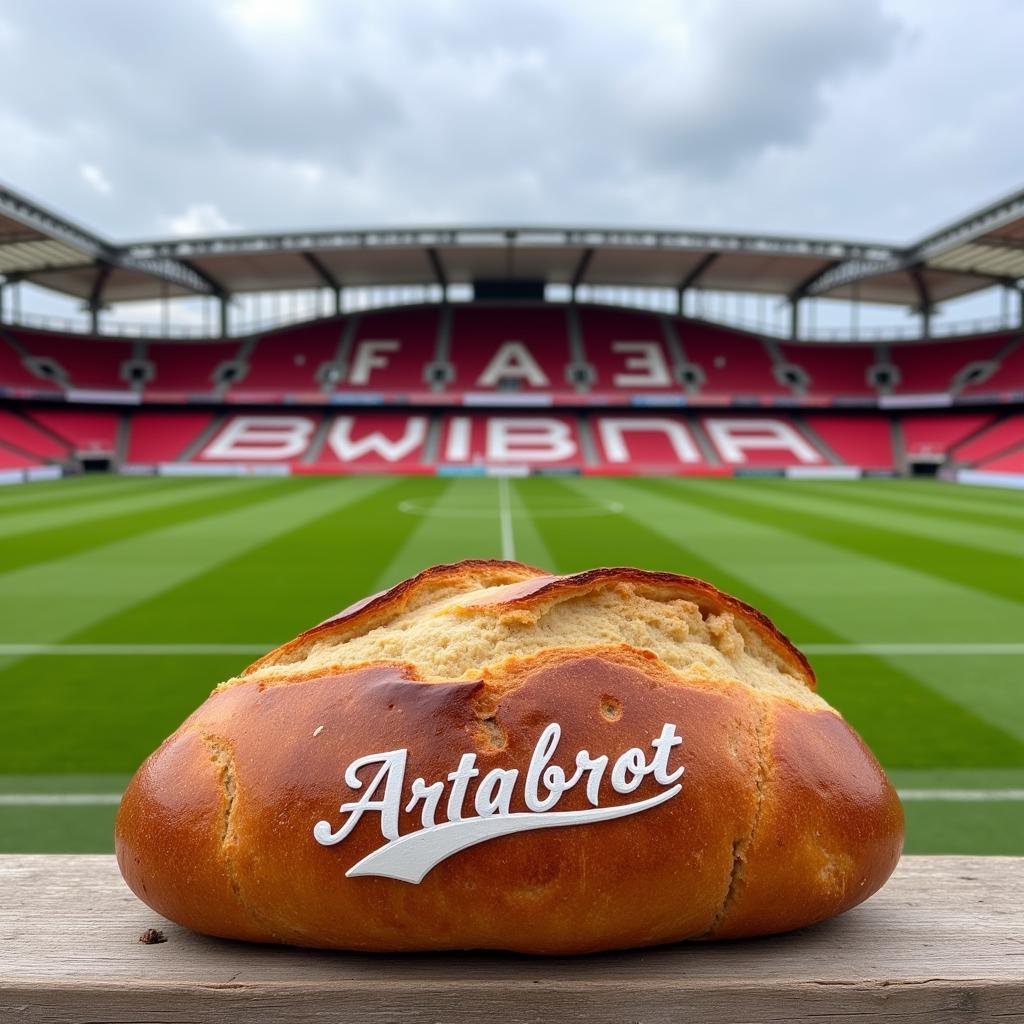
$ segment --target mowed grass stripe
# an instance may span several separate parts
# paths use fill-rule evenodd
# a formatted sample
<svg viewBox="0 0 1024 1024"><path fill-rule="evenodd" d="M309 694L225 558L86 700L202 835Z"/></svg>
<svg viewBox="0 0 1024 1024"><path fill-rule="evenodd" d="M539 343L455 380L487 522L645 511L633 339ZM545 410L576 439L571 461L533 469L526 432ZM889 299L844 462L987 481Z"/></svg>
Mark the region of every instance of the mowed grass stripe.
<svg viewBox="0 0 1024 1024"><path fill-rule="evenodd" d="M135 600L83 629L79 635L108 631L119 637L153 629L166 633L204 627L220 637L252 628L256 635L283 641L370 590L379 567L373 557L361 557L366 551L377 552L400 540L405 525L382 511L394 508L394 491L401 482L363 479L335 480L295 492L295 485L279 485L292 494L269 504L235 526L236 543L175 584L158 589L148 600ZM37 773L45 771L129 772L205 698L217 683L237 673L255 658L252 653L188 657L100 656L54 659L26 658L9 666L0 676L9 714L0 721L0 772ZM334 540L339 534L347 538L343 546ZM343 571L332 571L334 557ZM324 557L333 540L332 558Z"/></svg>
<svg viewBox="0 0 1024 1024"><path fill-rule="evenodd" d="M141 535L205 516L257 505L264 500L271 500L280 493L275 481L261 480L205 481L207 486L172 492L174 500L137 513L131 511L121 514L7 538L0 527L0 589L4 587L5 574L73 557L108 544L117 544ZM0 637L6 636L4 624L0 621Z"/></svg>
<svg viewBox="0 0 1024 1024"><path fill-rule="evenodd" d="M722 534L719 542L705 540L706 551L728 551L738 573L752 569L770 584L773 593L793 606L811 609L818 620L828 624L848 642L901 644L935 642L1012 642L1020 636L1021 606L883 561L786 531L757 518L728 517L726 511L715 509L709 513ZM1024 738L1024 703L1019 700L1019 658L986 659L984 671L970 657L902 658L894 650L883 661L1020 740ZM691 495L693 489L659 481L634 481L631 486L674 500ZM700 521L693 522L698 506L679 506L688 517L688 531L700 530ZM839 659L844 677L852 677L859 667L847 657ZM795 635L805 643L825 642L821 638L797 631ZM727 481L720 490L730 494L732 481ZM917 542L926 550L931 550L930 541ZM882 658L864 665L880 664Z"/></svg>
<svg viewBox="0 0 1024 1024"><path fill-rule="evenodd" d="M550 551L557 554L562 572L583 568L595 561L667 569L705 578L763 610L791 635L831 642L850 640L818 615L816 604L783 601L775 576L764 560L774 558L780 546L777 536L764 541L758 524L738 524L675 501L646 494L631 481L601 481L603 494L626 505L629 525L599 520L589 522L585 534L577 524L560 520L537 520ZM857 727L888 766L929 767L942 762L964 765L1024 765L1024 743L880 659L856 659L856 669L835 671L822 681L822 691ZM546 487L586 488L590 481L574 483L543 481Z"/></svg>
<svg viewBox="0 0 1024 1024"><path fill-rule="evenodd" d="M125 520L193 499L197 494L206 499L251 488L254 481L234 479L210 482L206 488L197 489L194 481L184 481L170 487L147 488L97 497L85 502L72 502L53 505L46 510L34 509L8 515L0 521L0 542L20 536L59 530L64 527L74 530L93 520L105 519L109 521ZM5 553L0 549L0 565L7 565ZM44 537L29 542L49 544Z"/></svg>
<svg viewBox="0 0 1024 1024"><path fill-rule="evenodd" d="M972 501L946 498L938 489L930 495L918 492L906 493L891 486L902 481L855 480L843 481L799 482L813 494L841 496L852 502L874 503L881 507L890 506L904 511L935 515L965 521L991 525L1019 531L1024 525L1024 499L1019 509L993 505L986 501ZM881 487L871 486L875 484L888 484ZM783 485L791 481L776 481Z"/></svg>
<svg viewBox="0 0 1024 1024"><path fill-rule="evenodd" d="M699 504L712 511L742 516L749 521L759 521L794 535L813 539L954 583L961 587L1018 602L1023 598L1021 582L1024 577L1024 558L936 537L934 530L923 517L919 531L890 529L876 523L885 523L886 515L882 509L869 521L835 511L807 511L798 483L790 497L783 499L776 494L759 493L748 485L754 481L730 481L735 485L726 492L712 482L651 480L640 482L645 486L663 489L662 493L675 493L691 504ZM933 534L928 543L922 543L921 534Z"/></svg>
<svg viewBox="0 0 1024 1024"><path fill-rule="evenodd" d="M431 564L441 564L469 558L493 559L501 557L501 540L497 484L493 479L468 479L421 478L408 480L391 514L408 529L402 544L390 549L391 556L379 569L370 592L387 588L419 572Z"/></svg>
<svg viewBox="0 0 1024 1024"><path fill-rule="evenodd" d="M86 626L68 639L79 643L117 643L126 637L145 642L173 642L187 636L190 642L250 644L256 641L279 644L375 590L382 554L403 545L414 522L395 513L397 499L407 491L407 482L393 477L333 479L330 492L318 503L304 498L288 505L285 512L271 511L270 521L254 524L263 535L171 585ZM415 488L435 489L439 482L429 477L408 482ZM248 654L240 659L242 665L254 659ZM293 485L280 483L285 492Z"/></svg>
<svg viewBox="0 0 1024 1024"><path fill-rule="evenodd" d="M125 538L88 547L71 554L0 575L0 639L22 642L50 642L70 638L84 629L261 544L276 535L382 488L386 483L374 478L290 480L285 488L277 481L248 493L192 506L193 517L155 528L149 527ZM275 580L267 580L267 599L276 603L283 599ZM235 597L247 604L254 595L241 593Z"/></svg>
<svg viewBox="0 0 1024 1024"><path fill-rule="evenodd" d="M60 481L59 485L66 489L58 493L50 486L40 492L41 483L15 487L0 488L0 526L6 516L18 514L33 508L45 510L105 499L109 497L136 492L140 493L185 481L166 478L140 478L103 476L95 478L76 478Z"/></svg>
<svg viewBox="0 0 1024 1024"><path fill-rule="evenodd" d="M556 560L545 542L534 514L524 496L520 481L510 481L510 498L517 559L522 562L544 569L555 569ZM546 518L551 509L537 509L535 515ZM559 508L554 510L560 514L569 510Z"/></svg>
<svg viewBox="0 0 1024 1024"><path fill-rule="evenodd" d="M990 487L964 483L956 483L950 480L925 480L912 478L906 479L867 479L863 481L870 488L884 484L897 485L901 493L911 497L921 496L927 498L933 497L938 501L948 504L960 504L965 505L981 503L989 509L1011 515L1020 510L1024 502L1024 491L1011 487Z"/></svg>
<svg viewBox="0 0 1024 1024"><path fill-rule="evenodd" d="M976 514L936 508L928 504L909 508L882 495L859 492L854 481L828 487L816 482L769 480L755 492L760 499L778 503L776 507L789 508L795 503L804 512L858 524L863 523L867 514L872 522L881 522L885 528L929 537L942 543L963 543L987 551L1024 557L1024 521L983 522ZM737 481L739 491L750 493L749 480Z"/></svg>

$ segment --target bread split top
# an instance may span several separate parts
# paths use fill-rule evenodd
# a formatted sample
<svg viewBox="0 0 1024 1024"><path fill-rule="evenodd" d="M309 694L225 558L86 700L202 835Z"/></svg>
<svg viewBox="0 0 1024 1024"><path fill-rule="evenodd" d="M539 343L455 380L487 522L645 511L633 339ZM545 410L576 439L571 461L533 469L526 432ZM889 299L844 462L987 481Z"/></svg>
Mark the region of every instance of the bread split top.
<svg viewBox="0 0 1024 1024"><path fill-rule="evenodd" d="M245 682L278 685L379 664L401 664L411 680L426 682L497 678L528 661L547 661L553 656L616 652L641 658L671 681L731 681L810 707L829 707L815 692L815 676L805 657L760 612L697 578L630 568L601 568L559 577L517 562L473 560L431 568L387 590L357 603L264 656L222 688Z"/></svg>

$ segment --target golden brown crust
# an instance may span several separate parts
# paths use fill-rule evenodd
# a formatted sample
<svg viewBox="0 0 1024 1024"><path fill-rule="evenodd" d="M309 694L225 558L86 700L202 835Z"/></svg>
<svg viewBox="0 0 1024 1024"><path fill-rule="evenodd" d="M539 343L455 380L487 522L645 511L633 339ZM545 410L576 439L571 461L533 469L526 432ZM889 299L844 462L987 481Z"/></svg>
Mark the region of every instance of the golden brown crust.
<svg viewBox="0 0 1024 1024"><path fill-rule="evenodd" d="M389 664L331 674L298 673L294 685L267 685L257 676L216 691L142 767L123 797L115 843L123 875L137 895L162 914L199 931L231 938L333 948L376 950L495 948L546 954L566 954L692 939L729 938L794 929L848 909L875 891L893 870L902 844L902 813L893 789L865 745L835 712L752 689L732 679L681 675L647 651L613 645L574 651L562 648L504 662L473 680L420 683L414 667ZM345 767L358 758L387 750L408 750L399 832L405 837L422 826L420 814L405 805L412 779L444 780L470 752L482 776L495 768L525 770L539 736L552 721L562 727L555 763L569 771L578 750L617 757L632 746L651 751L651 739L672 722L682 739L670 763L685 768L678 794L633 816L499 836L442 859L417 885L387 877L347 877L345 871L383 845L379 814L368 814L339 844L323 845L313 840L313 825L324 818L340 825L339 805L360 796L344 782ZM556 588L588 586L609 574L697 593L696 580L635 570L602 570L561 578L505 563L472 563L468 573L520 576L508 601L548 595ZM358 607L324 625L383 612L463 568L441 567ZM602 784L600 806L609 808L656 796L666 788L650 775L628 796ZM592 807L582 784L565 792L556 810L577 811ZM708 605L738 614L745 607L705 585ZM521 784L513 792L509 812L527 811Z"/></svg>

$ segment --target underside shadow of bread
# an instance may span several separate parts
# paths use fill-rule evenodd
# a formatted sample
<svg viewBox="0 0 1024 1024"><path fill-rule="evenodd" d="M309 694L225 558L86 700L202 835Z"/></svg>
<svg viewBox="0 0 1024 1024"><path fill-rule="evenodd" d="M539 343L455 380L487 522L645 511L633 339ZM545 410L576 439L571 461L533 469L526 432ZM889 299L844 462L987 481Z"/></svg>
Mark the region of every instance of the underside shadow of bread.
<svg viewBox="0 0 1024 1024"><path fill-rule="evenodd" d="M903 816L895 792L862 740L820 696L808 661L760 613L699 579L627 568L608 568L560 577L514 562L469 561L432 569L348 609L277 649L219 687L141 767L125 794L116 826L116 849L123 876L136 894L164 916L201 932L254 941L380 951L483 948L562 954L678 941L752 936L799 928L844 911L876 892L895 868L903 841Z"/></svg>

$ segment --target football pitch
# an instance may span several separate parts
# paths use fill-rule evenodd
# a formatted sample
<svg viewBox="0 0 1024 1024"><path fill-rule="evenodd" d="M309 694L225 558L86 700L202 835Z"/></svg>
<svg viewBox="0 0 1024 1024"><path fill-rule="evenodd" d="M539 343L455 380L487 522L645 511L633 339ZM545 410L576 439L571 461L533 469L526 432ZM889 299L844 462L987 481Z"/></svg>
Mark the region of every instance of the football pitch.
<svg viewBox="0 0 1024 1024"><path fill-rule="evenodd" d="M86 477L0 490L0 852L109 851L118 795L139 762L220 682L266 650L356 600L433 564L469 557L511 557L558 572L619 563L701 576L765 611L809 656L819 676L820 691L859 730L896 781L908 816L908 852L1024 854L1024 494L924 481L799 482L774 479L333 477L218 479Z"/></svg>

